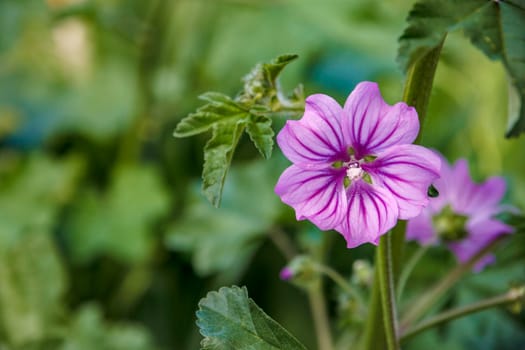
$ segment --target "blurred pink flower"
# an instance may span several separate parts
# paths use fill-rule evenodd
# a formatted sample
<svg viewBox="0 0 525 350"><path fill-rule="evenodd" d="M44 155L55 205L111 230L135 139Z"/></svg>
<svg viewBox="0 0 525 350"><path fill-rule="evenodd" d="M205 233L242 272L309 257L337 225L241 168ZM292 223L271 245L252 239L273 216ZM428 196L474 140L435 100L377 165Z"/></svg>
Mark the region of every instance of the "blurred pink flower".
<svg viewBox="0 0 525 350"><path fill-rule="evenodd" d="M288 281L292 279L294 275L294 274L291 268L287 267L285 267L281 269L279 276L281 280Z"/></svg>
<svg viewBox="0 0 525 350"><path fill-rule="evenodd" d="M492 177L480 184L474 183L470 177L466 160L462 159L457 161L452 167L443 159L442 164L441 177L433 183L439 193L438 197L430 199L430 205L418 216L408 221L407 228L407 239L416 240L423 245L436 244L440 242L446 243L456 256L459 262L465 262L493 240L501 235L513 232L511 227L493 217L506 209L499 204L507 188L504 179L500 177ZM491 254L481 259L475 267L476 272L495 259Z"/></svg>
<svg viewBox="0 0 525 350"><path fill-rule="evenodd" d="M351 93L343 108L329 96L318 94L307 97L304 116L299 121L289 120L277 136L277 141L284 154L293 164L283 172L274 190L283 202L294 208L298 220L308 219L322 230L335 229L345 237L349 248L368 242L377 244L379 237L393 227L398 219L407 219L417 216L428 203L427 188L439 176L440 160L432 151L420 146L412 145L419 131L419 122L415 109L401 102L391 106L385 103L376 83L362 82Z"/></svg>

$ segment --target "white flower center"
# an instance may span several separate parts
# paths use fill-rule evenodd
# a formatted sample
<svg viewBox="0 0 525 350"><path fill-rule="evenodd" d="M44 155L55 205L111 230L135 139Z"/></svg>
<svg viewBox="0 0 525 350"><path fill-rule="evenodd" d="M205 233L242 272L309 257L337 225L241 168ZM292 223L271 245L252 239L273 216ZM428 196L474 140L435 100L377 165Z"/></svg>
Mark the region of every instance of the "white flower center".
<svg viewBox="0 0 525 350"><path fill-rule="evenodd" d="M351 161L347 163L346 164L346 175L348 179L352 181L358 179L362 177L364 172L360 165L361 164L357 161Z"/></svg>

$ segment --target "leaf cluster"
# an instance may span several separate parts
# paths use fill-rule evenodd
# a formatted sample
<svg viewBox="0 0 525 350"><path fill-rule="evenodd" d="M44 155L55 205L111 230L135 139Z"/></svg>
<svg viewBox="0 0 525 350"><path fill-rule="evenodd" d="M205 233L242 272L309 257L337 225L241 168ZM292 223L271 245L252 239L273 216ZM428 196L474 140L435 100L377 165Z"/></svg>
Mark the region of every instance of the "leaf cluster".
<svg viewBox="0 0 525 350"><path fill-rule="evenodd" d="M257 149L264 158L268 159L272 154L274 132L272 128L271 114L302 105L304 99L301 88L296 89L292 97L288 98L284 96L279 87L278 77L286 65L298 57L297 55L284 55L278 57L269 63L258 63L249 74L244 77L244 88L235 98L216 92L207 92L199 97L207 103L180 121L175 130L174 137L186 137L212 130L212 136L207 143L204 149L204 162L202 175L203 181L203 191L210 202L215 206L219 206L226 176L236 147L243 133L246 132Z"/></svg>
<svg viewBox="0 0 525 350"><path fill-rule="evenodd" d="M506 137L516 137L525 131L525 29L525 0L492 1L476 0L449 0L445 1L435 0L423 0L416 3L407 17L408 25L399 40L398 62L405 73L417 61L432 49L437 47L448 33L457 30L462 30L465 36L479 49L491 59L501 61L505 67L510 79L509 108L509 124Z"/></svg>

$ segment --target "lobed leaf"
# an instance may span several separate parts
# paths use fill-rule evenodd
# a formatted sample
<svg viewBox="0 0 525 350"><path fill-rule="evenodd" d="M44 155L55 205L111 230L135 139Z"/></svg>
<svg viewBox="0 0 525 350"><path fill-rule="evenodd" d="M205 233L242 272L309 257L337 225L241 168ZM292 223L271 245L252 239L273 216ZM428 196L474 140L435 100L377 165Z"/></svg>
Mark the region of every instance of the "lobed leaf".
<svg viewBox="0 0 525 350"><path fill-rule="evenodd" d="M235 148L245 127L245 122L241 121L231 121L214 126L212 138L209 140L204 149L204 163L202 176L203 178L203 191L208 199L215 207L219 206L226 175L232 159Z"/></svg>
<svg viewBox="0 0 525 350"><path fill-rule="evenodd" d="M242 133L245 129L257 149L266 160L270 157L273 147L273 139L274 133L271 127L272 119L268 116L280 111L283 106L297 105L302 106L304 101L301 88L296 89L290 98L285 97L279 90L277 79L280 73L287 64L298 57L297 55L283 55L268 63L258 63L244 79L244 89L233 99L226 95L216 92L207 92L199 97L208 103L179 122L174 132L174 137L183 137L195 135L212 129L213 133L204 150L203 183L203 191L214 207L219 205L225 179L235 148Z"/></svg>
<svg viewBox="0 0 525 350"><path fill-rule="evenodd" d="M270 158L272 151L274 142L273 141L274 132L271 126L273 121L268 117L259 115L258 116L252 114L247 126L246 130L250 137L250 138L263 157L266 159Z"/></svg>
<svg viewBox="0 0 525 350"><path fill-rule="evenodd" d="M415 4L407 19L408 26L400 38L398 61L403 71L407 71L410 66L426 53L437 46L447 33L458 29L462 29L471 42L491 59L501 60L509 74L511 83L519 98L515 106L511 106L509 116L509 128L506 137L517 136L525 131L525 107L523 103L525 99L525 30L525 0L493 1L467 0L422 0ZM512 97L508 101L513 102Z"/></svg>
<svg viewBox="0 0 525 350"><path fill-rule="evenodd" d="M197 321L201 334L205 337L201 343L202 349L208 350L237 349L258 349L262 350L281 349L293 350L298 349L307 349L285 329L270 317L249 297L245 287L241 288L234 286L230 288L223 287L217 292L211 292L199 302L199 309L197 313Z"/></svg>
<svg viewBox="0 0 525 350"><path fill-rule="evenodd" d="M199 108L196 112L191 114L179 122L174 132L174 136L179 137L183 137L190 136L204 132L208 130L218 123L222 123L230 121L234 121L246 118L247 114L247 111L228 96L214 92L207 92L199 97L209 103Z"/></svg>

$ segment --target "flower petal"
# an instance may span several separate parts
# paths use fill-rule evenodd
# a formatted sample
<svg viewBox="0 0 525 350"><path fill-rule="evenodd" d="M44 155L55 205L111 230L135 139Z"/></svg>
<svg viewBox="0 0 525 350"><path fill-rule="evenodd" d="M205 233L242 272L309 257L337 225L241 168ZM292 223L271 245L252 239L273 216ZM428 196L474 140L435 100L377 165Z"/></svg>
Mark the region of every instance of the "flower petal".
<svg viewBox="0 0 525 350"><path fill-rule="evenodd" d="M399 219L407 219L415 217L420 214L421 210L428 205L429 201L427 191L431 183L438 178L441 164L440 158L432 151L421 146L413 145L398 145L389 148L378 155L377 159L371 163L366 163L362 166L365 171L369 173L374 184L382 187L391 192L397 202L399 209Z"/></svg>
<svg viewBox="0 0 525 350"><path fill-rule="evenodd" d="M301 166L306 167L313 164L329 164L337 160L341 160L345 157L347 152L343 138L340 120L343 112L341 106L334 100L328 96L320 94L309 96L306 100L304 116L299 121L288 120L285 126L279 133L277 137L277 141L281 149L287 158L294 163Z"/></svg>
<svg viewBox="0 0 525 350"><path fill-rule="evenodd" d="M492 241L501 235L508 234L513 232L513 228L497 220L491 219L474 222L467 222L467 226L468 236L461 241L448 244L450 249L454 252L459 262L464 263L467 261ZM479 271L486 265L494 261L494 258L490 256L486 256L479 261L474 268L475 271Z"/></svg>
<svg viewBox="0 0 525 350"><path fill-rule="evenodd" d="M501 177L492 177L480 185L476 185L474 190L470 193L470 197L466 200L465 207L465 212L475 214L483 212L489 215L489 216L494 214L499 211L499 203L505 194L506 188L506 181Z"/></svg>
<svg viewBox="0 0 525 350"><path fill-rule="evenodd" d="M434 229L432 225L432 214L428 207L422 211L421 214L416 217L411 219L407 221L406 236L407 240L414 240L418 241L422 245L428 245L437 243L437 238L436 238Z"/></svg>
<svg viewBox="0 0 525 350"><path fill-rule="evenodd" d="M365 243L377 244L379 237L390 229L396 224L398 215L398 210L395 199L389 192L381 188L375 187L362 180L359 180L352 183L347 190L348 205L346 214L341 223L336 229L344 236L347 242L347 247L352 248Z"/></svg>
<svg viewBox="0 0 525 350"><path fill-rule="evenodd" d="M385 103L381 95L377 84L370 82L361 82L353 91L348 98L344 106L344 116L342 120L343 133L354 149L357 158L361 158L367 155L374 155L393 145L413 143L419 131L419 122L416 110L402 102L395 104L393 107Z"/></svg>
<svg viewBox="0 0 525 350"><path fill-rule="evenodd" d="M282 201L295 209L297 220L308 219L322 230L332 229L340 223L346 211L346 195L343 182L344 176L344 171L331 168L318 170L306 170L295 165L292 165L283 172L275 188L275 192L280 196Z"/></svg>

